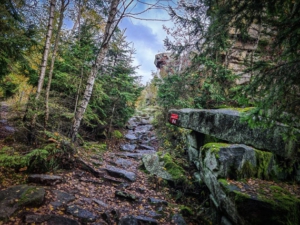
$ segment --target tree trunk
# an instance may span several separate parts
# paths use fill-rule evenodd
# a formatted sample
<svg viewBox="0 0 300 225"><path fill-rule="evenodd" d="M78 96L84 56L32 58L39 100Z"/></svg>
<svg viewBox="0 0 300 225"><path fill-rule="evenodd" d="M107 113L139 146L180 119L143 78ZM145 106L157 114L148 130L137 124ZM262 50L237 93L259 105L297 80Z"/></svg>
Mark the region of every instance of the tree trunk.
<svg viewBox="0 0 300 225"><path fill-rule="evenodd" d="M120 2L120 0L112 0L110 7L109 16L107 21L103 38L101 46L98 54L94 64L93 64L90 75L89 75L83 98L78 108L74 117L74 121L71 132L71 138L72 142L75 142L78 132L80 125L82 119L90 99L92 94L93 88L98 71L107 53L108 49L109 42L111 38L112 35L121 19L121 17L116 21L117 8Z"/></svg>
<svg viewBox="0 0 300 225"><path fill-rule="evenodd" d="M48 30L46 35L46 39L45 43L44 50L39 77L38 85L36 95L36 99L37 101L39 97L43 86L45 75L46 68L47 64L47 61L49 53L50 43L52 35L53 26L54 14L56 2L56 0L50 0L50 12L48 24Z"/></svg>
<svg viewBox="0 0 300 225"><path fill-rule="evenodd" d="M44 129L46 129L48 120L49 118L49 93L50 91L53 74L54 65L59 42L60 37L60 33L63 22L64 16L64 12L66 8L69 3L69 0L68 1L64 0L61 0L61 4L60 13L59 22L57 30L56 38L55 39L54 48L52 56L48 82L46 90L45 103L45 112L44 125Z"/></svg>
<svg viewBox="0 0 300 225"><path fill-rule="evenodd" d="M47 61L49 53L50 44L52 35L53 26L54 14L56 2L56 0L50 0L50 9L49 14L48 29L47 31L45 43L41 66L39 77L38 85L36 93L35 100L33 101L37 101L39 99L43 86L45 74L47 65ZM35 141L35 129L37 113L35 112L31 118L31 122L29 126L28 140L29 144L33 144ZM33 110L36 111L36 102L34 102Z"/></svg>

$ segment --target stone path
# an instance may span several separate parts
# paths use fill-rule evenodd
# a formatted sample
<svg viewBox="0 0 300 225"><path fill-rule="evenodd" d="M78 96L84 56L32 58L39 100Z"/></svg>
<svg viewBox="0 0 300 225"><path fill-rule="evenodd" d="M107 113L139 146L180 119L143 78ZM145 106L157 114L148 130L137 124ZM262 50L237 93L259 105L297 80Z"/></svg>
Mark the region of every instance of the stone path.
<svg viewBox="0 0 300 225"><path fill-rule="evenodd" d="M88 172L77 169L70 171L64 171L55 175L32 175L28 177L29 185L36 186L45 189L45 198L42 206L36 205L19 207L17 213L12 214L7 216L5 224L28 224L33 223L38 224L42 223L47 224L114 224L123 225L146 224L178 224L182 225L186 224L185 220L179 213L179 207L173 200L168 197L168 188L157 187L154 180L149 179L149 175L146 174L140 169L142 164L140 159L142 155L155 153L158 145L158 141L154 134L153 127L146 118L133 117L129 121L127 126L128 130L125 137L126 141L122 143L113 151L108 151L102 155L103 161L96 154L85 158L86 163L82 169L89 170L93 170L97 177ZM2 195L0 190L0 202L7 197Z"/></svg>

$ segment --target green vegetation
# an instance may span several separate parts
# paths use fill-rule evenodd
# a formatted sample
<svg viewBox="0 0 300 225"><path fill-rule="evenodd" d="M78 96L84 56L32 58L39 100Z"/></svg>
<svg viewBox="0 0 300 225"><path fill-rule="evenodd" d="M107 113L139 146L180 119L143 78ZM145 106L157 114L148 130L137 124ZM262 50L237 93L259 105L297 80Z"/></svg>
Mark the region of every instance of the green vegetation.
<svg viewBox="0 0 300 225"><path fill-rule="evenodd" d="M173 160L170 154L168 153L166 153L160 157L160 161L164 162L164 168L165 168L167 172L171 174L173 179L176 180L181 181L185 179L185 170L176 163Z"/></svg>
<svg viewBox="0 0 300 225"><path fill-rule="evenodd" d="M284 189L278 186L270 186L270 189L271 193L267 195L259 195L260 199L267 202L272 205L272 208L274 211L272 218L275 221L279 221L279 224L285 224L294 225L299 224L300 199L292 195L288 190L284 190Z"/></svg>
<svg viewBox="0 0 300 225"><path fill-rule="evenodd" d="M244 166L240 169L242 170L237 171L237 173L238 179L242 179L246 178L257 177L257 168L253 166L250 162L246 161L243 165ZM260 171L259 174L261 173ZM267 175L269 175L268 173Z"/></svg>
<svg viewBox="0 0 300 225"><path fill-rule="evenodd" d="M201 150L202 158L205 158L207 151L209 151L213 154L214 154L217 159L219 158L219 154L220 148L224 147L228 147L230 145L226 143L208 143L203 146L202 146Z"/></svg>
<svg viewBox="0 0 300 225"><path fill-rule="evenodd" d="M112 134L112 136L118 139L122 138L123 137L122 133L118 130L114 130Z"/></svg>
<svg viewBox="0 0 300 225"><path fill-rule="evenodd" d="M180 208L180 213L184 216L192 216L193 214L193 212L191 208L187 206L183 205L181 205Z"/></svg>
<svg viewBox="0 0 300 225"><path fill-rule="evenodd" d="M234 200L236 203L241 203L241 204L246 200L250 198L250 195L243 193L239 191L233 191L235 195Z"/></svg>
<svg viewBox="0 0 300 225"><path fill-rule="evenodd" d="M269 179L271 176L270 171L271 173L271 170L270 165L273 159L273 155L272 153L258 150L255 150L257 160L256 177L263 179Z"/></svg>

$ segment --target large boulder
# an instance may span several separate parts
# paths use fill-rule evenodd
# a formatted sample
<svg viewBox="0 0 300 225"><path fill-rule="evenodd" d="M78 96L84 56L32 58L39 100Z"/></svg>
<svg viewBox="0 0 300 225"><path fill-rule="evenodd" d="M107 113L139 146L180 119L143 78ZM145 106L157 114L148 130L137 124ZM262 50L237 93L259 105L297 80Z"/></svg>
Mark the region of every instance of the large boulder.
<svg viewBox="0 0 300 225"><path fill-rule="evenodd" d="M276 164L272 153L258 150L248 146L241 144L213 143L208 143L202 147L200 153L199 158L200 166L199 171L204 168L208 168L217 178L222 178L239 179L253 177L264 179L268 179L279 176L278 173Z"/></svg>
<svg viewBox="0 0 300 225"><path fill-rule="evenodd" d="M297 150L300 144L294 141L285 142L282 135L288 128L279 124L270 129L256 128L254 129L249 127L247 123L241 121L241 115L239 111L232 109L179 109L181 110L171 109L169 113L170 122L175 125L184 128L190 129L200 133L210 135L222 140L225 140L232 143L243 144L249 145L259 149L268 151L285 158L293 158L297 154Z"/></svg>
<svg viewBox="0 0 300 225"><path fill-rule="evenodd" d="M40 187L31 186L25 185L17 185L19 186L14 186L0 191L0 220L4 220L9 218L13 213L21 207L26 206L35 206L35 207L39 206L43 203L45 195L45 189Z"/></svg>
<svg viewBox="0 0 300 225"><path fill-rule="evenodd" d="M146 169L150 174L155 175L164 179L167 180L177 181L184 180L185 176L184 169L181 167L174 161L169 153L162 154L158 153L156 153L149 155L147 154L142 157L142 160L144 165Z"/></svg>
<svg viewBox="0 0 300 225"><path fill-rule="evenodd" d="M212 143L208 143L202 147L199 156L199 172L202 180L206 185L211 193L210 197L216 208L229 217L230 221L234 224L244 225L257 224L287 224L289 219L285 214L290 215L293 220L294 224L298 224L300 217L297 213L300 208L300 201L297 197L292 195L288 191L274 185L274 183L257 179L257 182L252 182L251 179L243 182L235 181L244 178L255 177L267 179L276 174L276 165L274 162L273 154L269 152L264 152L242 144Z"/></svg>
<svg viewBox="0 0 300 225"><path fill-rule="evenodd" d="M142 160L145 167L148 172L153 175L157 175L157 176L162 178L166 180L172 180L172 175L165 170L164 167L164 163L159 160L159 155L158 157L157 153L153 153L155 154L147 154L143 155Z"/></svg>

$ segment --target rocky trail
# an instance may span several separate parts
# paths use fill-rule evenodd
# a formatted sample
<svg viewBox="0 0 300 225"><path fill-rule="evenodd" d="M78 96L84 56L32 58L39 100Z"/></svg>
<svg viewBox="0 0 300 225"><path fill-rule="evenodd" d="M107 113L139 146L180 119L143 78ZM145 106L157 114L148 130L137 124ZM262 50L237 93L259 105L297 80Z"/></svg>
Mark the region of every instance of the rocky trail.
<svg viewBox="0 0 300 225"><path fill-rule="evenodd" d="M141 158L144 154L151 154L157 151L158 142L148 118L132 117L128 123L125 139L116 144L114 148L107 151L101 156L95 154L84 157L82 168L68 171L62 171L47 175L35 174L28 175L27 184L9 187L0 191L0 219L4 220L0 224L53 224L57 225L94 224L124 225L147 224L202 224L200 223L193 223L179 214L180 208L171 197L169 188L160 186L153 176L145 173L141 168L142 163Z"/></svg>

